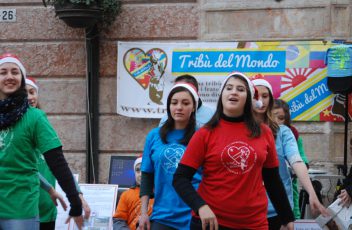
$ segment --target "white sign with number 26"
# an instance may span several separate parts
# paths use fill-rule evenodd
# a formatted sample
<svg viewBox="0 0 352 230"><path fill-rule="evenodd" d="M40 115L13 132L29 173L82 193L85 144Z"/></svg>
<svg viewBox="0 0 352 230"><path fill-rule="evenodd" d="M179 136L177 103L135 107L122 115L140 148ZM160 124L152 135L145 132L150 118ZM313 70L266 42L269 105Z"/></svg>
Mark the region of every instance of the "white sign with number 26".
<svg viewBox="0 0 352 230"><path fill-rule="evenodd" d="M0 22L16 22L16 9L0 9Z"/></svg>

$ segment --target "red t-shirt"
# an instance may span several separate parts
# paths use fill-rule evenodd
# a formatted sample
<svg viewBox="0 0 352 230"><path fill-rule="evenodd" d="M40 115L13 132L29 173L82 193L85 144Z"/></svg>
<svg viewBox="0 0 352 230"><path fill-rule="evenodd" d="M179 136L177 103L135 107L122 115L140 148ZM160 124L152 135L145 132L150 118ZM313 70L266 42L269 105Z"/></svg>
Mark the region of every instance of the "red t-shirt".
<svg viewBox="0 0 352 230"><path fill-rule="evenodd" d="M220 225L231 228L244 229L267 229L267 199L265 187L263 185L262 172L263 167L269 168L278 167L279 164L275 147L275 141L269 127L263 124L261 126L262 133L259 138L251 138L249 131L243 122L231 122L220 120L219 124L214 130L209 130L203 127L195 133L187 147L186 151L183 156L180 163L196 169L203 165L203 171L202 180L198 189L198 193L210 207L215 214Z"/></svg>

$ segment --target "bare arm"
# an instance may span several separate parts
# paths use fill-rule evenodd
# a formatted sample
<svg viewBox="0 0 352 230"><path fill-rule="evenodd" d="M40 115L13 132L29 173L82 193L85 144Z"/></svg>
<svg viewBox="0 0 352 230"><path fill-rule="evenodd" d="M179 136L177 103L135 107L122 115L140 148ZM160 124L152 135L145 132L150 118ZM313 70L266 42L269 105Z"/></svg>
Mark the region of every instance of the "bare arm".
<svg viewBox="0 0 352 230"><path fill-rule="evenodd" d="M308 192L309 196L310 206L312 210L312 212L316 214L318 212L322 214L324 216L329 216L329 215L326 209L320 202L318 199L310 179L306 165L302 162L297 162L292 165L292 167L304 189Z"/></svg>
<svg viewBox="0 0 352 230"><path fill-rule="evenodd" d="M150 222L148 212L148 206L150 197L153 196L154 178L154 174L152 173L147 173L142 171L141 186L140 190L141 204L141 215L139 218L139 229L145 229L150 230Z"/></svg>
<svg viewBox="0 0 352 230"><path fill-rule="evenodd" d="M150 222L148 212L149 196L145 195L144 194L141 198L141 215L139 219L139 228L141 229L145 229L150 230Z"/></svg>
<svg viewBox="0 0 352 230"><path fill-rule="evenodd" d="M38 172L38 175L40 183L40 187L46 191L49 192L53 187L42 175L42 174Z"/></svg>

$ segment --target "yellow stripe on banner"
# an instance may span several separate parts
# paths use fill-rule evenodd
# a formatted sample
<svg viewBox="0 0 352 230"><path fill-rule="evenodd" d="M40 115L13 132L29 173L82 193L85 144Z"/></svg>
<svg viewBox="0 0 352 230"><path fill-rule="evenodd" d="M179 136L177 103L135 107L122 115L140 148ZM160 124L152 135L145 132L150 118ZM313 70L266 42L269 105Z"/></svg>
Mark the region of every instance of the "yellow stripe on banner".
<svg viewBox="0 0 352 230"><path fill-rule="evenodd" d="M295 120L305 120L305 121L309 120L318 114L330 105L333 98L333 95L329 95L329 96L320 102L309 109L303 113L296 117L295 116Z"/></svg>
<svg viewBox="0 0 352 230"><path fill-rule="evenodd" d="M312 86L326 77L326 69L324 69L324 70L317 74L313 77L310 78L303 83L296 87L295 88L294 92L285 94L285 95L280 98L281 99L286 101L290 101L291 100L295 97L302 93Z"/></svg>
<svg viewBox="0 0 352 230"><path fill-rule="evenodd" d="M324 68L324 70L310 78L303 83L296 87L295 88L294 92L290 93L287 94L282 97L283 100L288 101L292 99L305 91L309 88L317 83L323 79L326 75L326 71Z"/></svg>

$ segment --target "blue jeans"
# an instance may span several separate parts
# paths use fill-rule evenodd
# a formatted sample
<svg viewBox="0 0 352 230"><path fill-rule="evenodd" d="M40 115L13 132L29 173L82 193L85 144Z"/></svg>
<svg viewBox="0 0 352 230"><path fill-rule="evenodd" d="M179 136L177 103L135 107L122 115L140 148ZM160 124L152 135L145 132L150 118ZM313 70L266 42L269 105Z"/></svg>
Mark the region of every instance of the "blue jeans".
<svg viewBox="0 0 352 230"><path fill-rule="evenodd" d="M0 217L0 230L39 230L39 218L37 217L33 217L35 218L25 219L1 219Z"/></svg>

